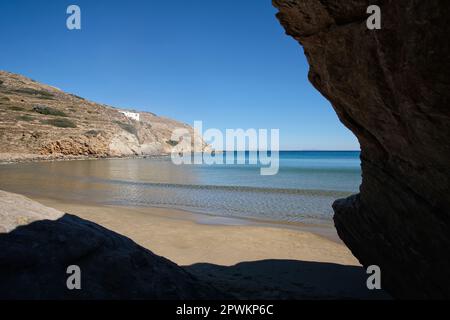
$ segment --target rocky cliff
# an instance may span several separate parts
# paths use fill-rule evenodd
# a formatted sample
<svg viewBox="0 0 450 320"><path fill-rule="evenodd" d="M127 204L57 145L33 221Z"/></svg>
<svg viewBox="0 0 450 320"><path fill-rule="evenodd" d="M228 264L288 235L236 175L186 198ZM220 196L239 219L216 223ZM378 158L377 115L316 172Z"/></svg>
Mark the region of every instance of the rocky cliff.
<svg viewBox="0 0 450 320"><path fill-rule="evenodd" d="M197 141L199 147L194 151L201 151L205 146L200 137L193 134L193 129L188 125L147 112L142 112L123 110L92 102L77 96L66 93L58 89L16 74L0 71L0 160L46 159L88 157L111 157L149 155L158 155L171 152L173 146L187 141L172 141L171 136L174 129L187 129Z"/></svg>
<svg viewBox="0 0 450 320"><path fill-rule="evenodd" d="M446 0L353 0L349 1L331 0L273 0L274 5L279 9L278 18L286 31L302 45L310 65L309 80L331 102L341 121L356 134L361 144L363 180L359 194L347 199L337 201L334 205L336 226L340 236L363 265L380 265L382 273L382 285L394 296L400 298L450 298L450 100L450 37L450 3ZM366 27L367 7L374 4L380 5L382 15L382 30L370 30Z"/></svg>

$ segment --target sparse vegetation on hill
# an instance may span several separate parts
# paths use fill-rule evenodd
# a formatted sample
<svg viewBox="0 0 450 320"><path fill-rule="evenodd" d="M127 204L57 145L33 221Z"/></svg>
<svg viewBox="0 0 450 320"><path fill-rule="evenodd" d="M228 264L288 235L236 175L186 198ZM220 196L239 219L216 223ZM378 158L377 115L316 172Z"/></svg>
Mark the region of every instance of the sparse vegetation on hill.
<svg viewBox="0 0 450 320"><path fill-rule="evenodd" d="M130 133L135 135L137 134L137 130L133 125L119 121L115 121L115 123L119 125L122 129Z"/></svg>
<svg viewBox="0 0 450 320"><path fill-rule="evenodd" d="M25 109L23 107L15 106L9 106L8 108L13 111L24 111Z"/></svg>
<svg viewBox="0 0 450 320"><path fill-rule="evenodd" d="M54 116L67 117L67 114L64 112L50 107L38 105L37 105L33 107L33 111L45 115L50 115Z"/></svg>
<svg viewBox="0 0 450 320"><path fill-rule="evenodd" d="M29 95L38 96L39 98L46 99L52 99L54 98L54 94L44 90L39 90L31 88L20 88L13 91L15 93Z"/></svg>
<svg viewBox="0 0 450 320"><path fill-rule="evenodd" d="M21 115L23 116L19 116L16 118L17 120L29 122L34 120L34 118L28 115Z"/></svg>
<svg viewBox="0 0 450 320"><path fill-rule="evenodd" d="M101 134L101 131L95 130L90 130L85 132L85 136L92 137L96 137Z"/></svg>
<svg viewBox="0 0 450 320"><path fill-rule="evenodd" d="M166 143L173 147L179 144L179 142L177 141L172 140L168 140L167 142L166 140Z"/></svg>
<svg viewBox="0 0 450 320"><path fill-rule="evenodd" d="M68 94L73 97L81 100L85 100L85 98L79 96L74 94Z"/></svg>
<svg viewBox="0 0 450 320"><path fill-rule="evenodd" d="M42 123L51 125L56 127L65 128L75 128L77 127L75 123L72 121L68 119L64 118L58 118L56 119L52 119L44 120Z"/></svg>

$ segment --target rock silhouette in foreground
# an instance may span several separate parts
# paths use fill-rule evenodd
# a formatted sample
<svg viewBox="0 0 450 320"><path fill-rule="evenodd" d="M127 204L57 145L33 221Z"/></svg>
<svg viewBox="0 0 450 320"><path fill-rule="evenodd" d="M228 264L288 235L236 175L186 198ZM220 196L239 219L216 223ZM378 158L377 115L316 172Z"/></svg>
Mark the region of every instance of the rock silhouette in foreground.
<svg viewBox="0 0 450 320"><path fill-rule="evenodd" d="M181 267L143 248L127 238L86 220L46 207L23 196L6 192L0 190L0 299L190 299L251 299L255 300L292 299L390 299L383 291L367 291L365 270L358 266L348 266L329 263L287 260L272 260L243 262L233 266L224 266L202 263ZM74 277L73 271L67 275L67 267L76 265L81 268L81 290L67 290L67 280ZM69 281L69 285L76 285L77 281Z"/></svg>
<svg viewBox="0 0 450 320"><path fill-rule="evenodd" d="M41 205L22 196L0 191L0 288L0 299L220 299L226 296L210 286L202 283L190 274L172 262L156 255L125 237L91 222ZM69 265L78 265L81 269L81 290L68 290L66 284L67 278L71 275L66 273Z"/></svg>
<svg viewBox="0 0 450 320"><path fill-rule="evenodd" d="M381 267L383 287L397 298L450 298L450 110L449 106L450 86L450 25L447 20L450 15L450 2L443 0L375 0L371 1L359 0L346 1L326 0L273 0L274 5L279 9L277 17L288 33L302 45L310 65L309 80L332 104L342 122L355 133L361 143L363 180L359 195L334 203L335 222L339 235L364 266L376 264ZM368 5L379 5L382 13L382 30L368 30L366 23Z"/></svg>

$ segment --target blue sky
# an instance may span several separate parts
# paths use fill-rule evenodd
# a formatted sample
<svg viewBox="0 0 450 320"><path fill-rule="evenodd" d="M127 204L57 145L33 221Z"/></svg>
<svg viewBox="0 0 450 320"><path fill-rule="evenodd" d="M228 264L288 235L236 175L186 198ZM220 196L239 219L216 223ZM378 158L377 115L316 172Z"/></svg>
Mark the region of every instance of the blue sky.
<svg viewBox="0 0 450 320"><path fill-rule="evenodd" d="M202 0L173 0L169 1L143 0L91 0L53 1L14 0L0 2L0 69L21 74L100 103L152 112L192 124L194 120L202 120L205 127L222 129L231 128L280 128L280 143L283 150L359 150L359 145L355 137L338 120L328 101L321 96L307 80L308 66L301 47L291 38L285 35L275 16L276 11L269 0L230 0L224 1ZM66 9L71 4L79 5L82 13L82 31L69 31L66 27Z"/></svg>

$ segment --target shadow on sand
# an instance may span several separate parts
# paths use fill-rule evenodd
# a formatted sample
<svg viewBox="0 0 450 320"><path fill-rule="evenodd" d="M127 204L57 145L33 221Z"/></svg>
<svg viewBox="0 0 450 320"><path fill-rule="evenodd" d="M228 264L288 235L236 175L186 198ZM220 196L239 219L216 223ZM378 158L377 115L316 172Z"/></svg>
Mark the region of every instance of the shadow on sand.
<svg viewBox="0 0 450 320"><path fill-rule="evenodd" d="M254 300L263 299L356 299L391 299L384 291L371 291L367 289L366 284L367 276L362 267L338 265L337 264L286 260L263 260L265 261L245 262L233 266L227 267L208 264L195 264L184 268L200 279L212 285L225 292L232 294L240 299L250 299Z"/></svg>
<svg viewBox="0 0 450 320"><path fill-rule="evenodd" d="M365 287L366 277L363 268L323 263L273 260L241 263L231 267L226 267L209 264L196 264L191 266L181 267L136 244L130 239L94 223L69 214L67 214L56 220L41 220L19 227L8 233L0 233L0 299L227 299L235 297L241 299L372 299L388 298L384 293L370 291ZM67 277L66 268L74 264L81 268L81 290L68 290L66 284Z"/></svg>

